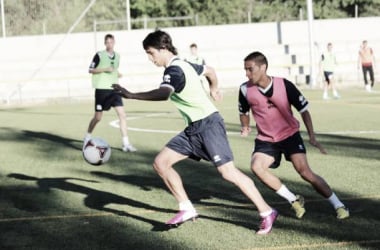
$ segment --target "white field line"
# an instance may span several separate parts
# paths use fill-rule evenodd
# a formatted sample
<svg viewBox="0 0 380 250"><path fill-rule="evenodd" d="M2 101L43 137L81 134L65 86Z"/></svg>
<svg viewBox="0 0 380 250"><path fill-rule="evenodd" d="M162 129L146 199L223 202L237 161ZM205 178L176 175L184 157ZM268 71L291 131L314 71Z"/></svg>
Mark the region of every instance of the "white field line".
<svg viewBox="0 0 380 250"><path fill-rule="evenodd" d="M316 132L316 134L321 134L342 135L347 135L352 134L350 135L361 134L379 134L380 130L361 130L357 131L353 130L343 130L341 131L336 131ZM128 130L132 131L141 132L151 133L172 134L177 134L181 131L173 130L149 129L140 128L132 127L128 126ZM130 120L134 120L143 119L149 117L157 117L169 114L167 113L151 113L153 114L148 114L140 116L130 117L127 118L128 122ZM119 122L118 120L114 120L109 123L112 127L116 128L120 128L119 126ZM229 135L240 135L240 132L235 132L227 131L228 136Z"/></svg>

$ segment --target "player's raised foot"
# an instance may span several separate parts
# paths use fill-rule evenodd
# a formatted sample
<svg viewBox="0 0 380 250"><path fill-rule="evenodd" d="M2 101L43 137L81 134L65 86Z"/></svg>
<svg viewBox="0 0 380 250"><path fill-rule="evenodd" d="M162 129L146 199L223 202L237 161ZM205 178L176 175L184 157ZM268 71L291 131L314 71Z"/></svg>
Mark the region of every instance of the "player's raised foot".
<svg viewBox="0 0 380 250"><path fill-rule="evenodd" d="M296 195L297 199L291 203L291 207L293 211L294 211L297 218L300 219L302 218L306 211L304 207L304 197L300 195Z"/></svg>
<svg viewBox="0 0 380 250"><path fill-rule="evenodd" d="M263 217L261 222L259 230L256 233L256 234L261 235L265 235L271 232L272 228L273 225L278 216L278 214L277 210L273 209L272 208L272 213L269 215L265 217Z"/></svg>
<svg viewBox="0 0 380 250"><path fill-rule="evenodd" d="M126 144L128 145L123 145L122 150L125 152L135 152L138 150L131 144Z"/></svg>
<svg viewBox="0 0 380 250"><path fill-rule="evenodd" d="M345 219L349 217L350 216L349 211L346 207L342 206L344 207L340 207L336 209L337 217L337 219Z"/></svg>
<svg viewBox="0 0 380 250"><path fill-rule="evenodd" d="M173 218L166 222L166 225L171 226L177 226L185 222L185 221L192 220L194 221L197 216L198 218L198 215L196 211L194 210L181 210L183 211L179 211Z"/></svg>

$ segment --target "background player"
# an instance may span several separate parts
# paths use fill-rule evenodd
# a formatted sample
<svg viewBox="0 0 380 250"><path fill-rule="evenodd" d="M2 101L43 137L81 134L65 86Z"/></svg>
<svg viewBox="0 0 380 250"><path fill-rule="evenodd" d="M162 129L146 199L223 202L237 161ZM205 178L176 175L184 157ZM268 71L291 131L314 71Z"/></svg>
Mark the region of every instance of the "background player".
<svg viewBox="0 0 380 250"><path fill-rule="evenodd" d="M361 46L359 51L358 64L358 70L361 66L365 85L365 89L369 92L371 91L374 85L374 74L375 60L374 53L372 48L368 46L368 41L364 39ZM367 78L367 74L369 74L370 78L371 84L369 84Z"/></svg>
<svg viewBox="0 0 380 250"><path fill-rule="evenodd" d="M328 43L327 46L327 51L321 55L320 67L322 72L323 72L325 80L323 98L325 100L329 99L328 90L329 88L332 89L334 98L340 98L340 96L337 91L335 85L335 79L334 75L335 67L337 63L335 54L333 52L333 47L332 43Z"/></svg>
<svg viewBox="0 0 380 250"><path fill-rule="evenodd" d="M117 83L118 79L121 75L118 70L120 59L120 55L114 51L115 40L113 35L107 34L104 39L105 46L105 50L97 52L93 59L88 72L92 74L92 84L95 89L95 113L89 124L87 132L84 139L84 146L90 139L93 131L96 125L101 119L104 111L108 111L113 106L119 119L120 129L122 136L122 150L126 152L133 152L137 150L129 141L127 133L126 115L123 106L122 98L118 94L113 91L112 84Z"/></svg>
<svg viewBox="0 0 380 250"><path fill-rule="evenodd" d="M305 211L303 204L303 197L292 193L268 168L277 168L280 164L282 154L285 155L286 160L291 161L294 167L301 177L312 185L314 189L329 201L336 211L338 219L343 219L349 217L349 213L343 204L332 191L324 179L313 172L307 162L305 146L299 132L299 123L292 114L291 105L295 107L300 113L307 130L311 144L319 149L322 153L326 153L315 137L312 121L308 108L308 102L293 84L286 79L268 76L266 72L268 65L267 59L261 52L253 52L244 59L244 67L248 81L244 83L240 86L239 97L239 107L242 136L247 136L250 131L250 120L249 111L250 109L256 122L257 134L254 151L251 160L251 166L252 170L267 186L276 191L277 194L289 201L296 213L296 217L300 218L304 215Z"/></svg>
<svg viewBox="0 0 380 250"><path fill-rule="evenodd" d="M201 65L205 65L206 63L204 59L205 58L200 57L198 53L198 47L196 43L192 43L190 46L190 57L189 57L185 60L191 63Z"/></svg>

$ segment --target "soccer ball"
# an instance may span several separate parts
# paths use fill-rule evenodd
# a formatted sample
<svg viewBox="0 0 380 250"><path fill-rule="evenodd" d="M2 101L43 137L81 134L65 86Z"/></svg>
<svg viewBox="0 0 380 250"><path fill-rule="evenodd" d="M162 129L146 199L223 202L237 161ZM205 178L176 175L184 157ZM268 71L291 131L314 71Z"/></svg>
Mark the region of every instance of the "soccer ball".
<svg viewBox="0 0 380 250"><path fill-rule="evenodd" d="M92 138L84 145L83 152L83 156L86 161L90 164L95 165L100 165L106 163L109 159L111 155L111 148L107 142L104 139L95 137L96 138Z"/></svg>

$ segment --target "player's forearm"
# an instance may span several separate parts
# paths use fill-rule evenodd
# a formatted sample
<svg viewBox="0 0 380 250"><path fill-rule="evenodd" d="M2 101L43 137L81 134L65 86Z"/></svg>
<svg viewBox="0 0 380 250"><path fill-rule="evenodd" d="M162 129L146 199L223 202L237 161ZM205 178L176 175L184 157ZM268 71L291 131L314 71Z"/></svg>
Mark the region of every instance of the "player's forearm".
<svg viewBox="0 0 380 250"><path fill-rule="evenodd" d="M313 125L310 113L307 110L302 113L301 114L302 118L308 133L310 139L314 138L315 136L314 132Z"/></svg>
<svg viewBox="0 0 380 250"><path fill-rule="evenodd" d="M214 69L213 68L209 66L205 66L205 70L204 74L207 79L209 84L210 90L214 90L218 89L218 81L216 73Z"/></svg>
<svg viewBox="0 0 380 250"><path fill-rule="evenodd" d="M250 119L249 115L244 114L240 114L240 123L242 128L249 128L250 123Z"/></svg>
<svg viewBox="0 0 380 250"><path fill-rule="evenodd" d="M97 74L106 72L107 71L103 68L96 68L92 69L89 69L89 73L93 74Z"/></svg>
<svg viewBox="0 0 380 250"><path fill-rule="evenodd" d="M240 133L242 137L246 137L250 134L251 130L251 128L249 126L249 122L250 116L246 114L240 114L240 118L241 128Z"/></svg>
<svg viewBox="0 0 380 250"><path fill-rule="evenodd" d="M127 89L122 88L118 85L113 85L116 90L120 90L123 97L130 99L142 100L149 101L166 101L169 97L172 91L170 88L161 87L161 88L156 89L144 92L133 93L126 90Z"/></svg>
<svg viewBox="0 0 380 250"><path fill-rule="evenodd" d="M161 101L169 99L167 98L169 97L165 96L155 93L151 92L142 92L138 93L131 93L131 95L127 98L132 99L140 100L155 101Z"/></svg>

